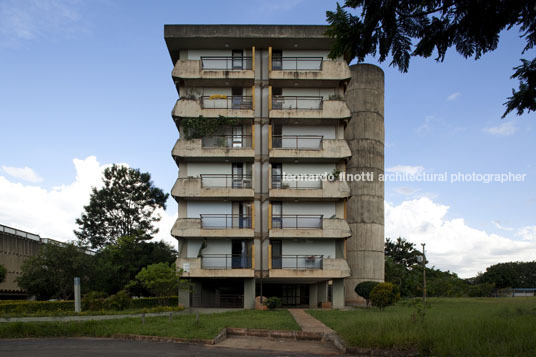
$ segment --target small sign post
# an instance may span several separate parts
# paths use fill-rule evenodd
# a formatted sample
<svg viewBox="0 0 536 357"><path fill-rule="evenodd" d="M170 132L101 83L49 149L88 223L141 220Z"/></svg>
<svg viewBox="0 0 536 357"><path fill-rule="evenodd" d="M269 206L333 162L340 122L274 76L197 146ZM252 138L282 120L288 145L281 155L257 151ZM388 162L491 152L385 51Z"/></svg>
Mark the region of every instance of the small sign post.
<svg viewBox="0 0 536 357"><path fill-rule="evenodd" d="M81 306L80 287L80 279L79 277L75 277L74 280L74 288L75 308L75 312L79 313L80 311L81 313Z"/></svg>

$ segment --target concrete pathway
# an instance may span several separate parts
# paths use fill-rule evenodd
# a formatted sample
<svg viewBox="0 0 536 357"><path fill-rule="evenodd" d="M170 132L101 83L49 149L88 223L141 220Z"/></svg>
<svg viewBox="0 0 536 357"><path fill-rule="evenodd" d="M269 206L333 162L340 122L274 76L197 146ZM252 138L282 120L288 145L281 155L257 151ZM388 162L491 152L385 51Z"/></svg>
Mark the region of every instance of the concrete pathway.
<svg viewBox="0 0 536 357"><path fill-rule="evenodd" d="M239 349L265 351L274 351L296 353L308 355L320 355L325 356L340 355L339 351L335 350L333 346L319 341L299 341L248 336L232 336L217 344L218 347L225 347Z"/></svg>
<svg viewBox="0 0 536 357"><path fill-rule="evenodd" d="M123 314L119 315L96 315L78 316L74 315L70 316L54 316L30 317L0 318L0 323L13 322L43 322L66 321L76 321L99 320L104 320L128 318L141 318L143 314ZM174 316L195 314L197 312L200 314L205 314L220 313L230 311L237 311L243 309L207 308L190 308L180 311L153 313L146 313L144 317L165 316L169 316L170 312Z"/></svg>
<svg viewBox="0 0 536 357"><path fill-rule="evenodd" d="M304 309L289 309L288 311L290 312L295 320L303 331L310 332L316 332L325 334L330 335L335 334L335 331L330 328L315 318L310 315L306 313Z"/></svg>

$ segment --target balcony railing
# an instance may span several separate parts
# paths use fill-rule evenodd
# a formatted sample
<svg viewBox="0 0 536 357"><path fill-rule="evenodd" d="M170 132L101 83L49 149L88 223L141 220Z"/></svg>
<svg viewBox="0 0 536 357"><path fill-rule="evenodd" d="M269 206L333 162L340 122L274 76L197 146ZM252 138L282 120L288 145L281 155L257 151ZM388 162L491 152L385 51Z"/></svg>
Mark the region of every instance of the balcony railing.
<svg viewBox="0 0 536 357"><path fill-rule="evenodd" d="M252 261L250 256L243 254L203 254L201 258L201 269L250 269L252 266Z"/></svg>
<svg viewBox="0 0 536 357"><path fill-rule="evenodd" d="M295 149L319 150L322 149L323 140L323 136L313 135L272 135L272 148Z"/></svg>
<svg viewBox="0 0 536 357"><path fill-rule="evenodd" d="M200 214L201 222L201 227L204 229L237 229L252 228L252 218L246 215L232 214Z"/></svg>
<svg viewBox="0 0 536 357"><path fill-rule="evenodd" d="M219 174L201 174L201 183L202 187L207 188L234 188L239 189L248 188L252 188L252 176L250 175Z"/></svg>
<svg viewBox="0 0 536 357"><path fill-rule="evenodd" d="M272 69L275 70L301 71L318 71L322 70L322 66L323 58L321 57L272 57Z"/></svg>
<svg viewBox="0 0 536 357"><path fill-rule="evenodd" d="M210 135L202 138L202 147L207 148L216 148L220 147L231 148L252 148L252 135Z"/></svg>
<svg viewBox="0 0 536 357"><path fill-rule="evenodd" d="M201 96L201 107L204 109L228 109L247 110L252 109L252 96L239 96L235 95L229 96L221 95L223 96L219 96Z"/></svg>
<svg viewBox="0 0 536 357"><path fill-rule="evenodd" d="M272 228L275 229L279 228L302 229L322 229L323 225L323 215L273 215L272 218Z"/></svg>
<svg viewBox="0 0 536 357"><path fill-rule="evenodd" d="M296 110L301 109L317 110L321 110L323 106L323 97L319 96L274 96L272 99L272 110L287 110L292 109Z"/></svg>
<svg viewBox="0 0 536 357"><path fill-rule="evenodd" d="M283 255L279 256L272 256L272 269L323 269L323 255Z"/></svg>
<svg viewBox="0 0 536 357"><path fill-rule="evenodd" d="M220 56L202 56L201 58L202 70L225 70L229 71L236 70L252 70L252 57L242 57Z"/></svg>
<svg viewBox="0 0 536 357"><path fill-rule="evenodd" d="M285 176L281 175L272 175L272 188L275 189L322 189L322 180L296 180L288 181L284 180Z"/></svg>

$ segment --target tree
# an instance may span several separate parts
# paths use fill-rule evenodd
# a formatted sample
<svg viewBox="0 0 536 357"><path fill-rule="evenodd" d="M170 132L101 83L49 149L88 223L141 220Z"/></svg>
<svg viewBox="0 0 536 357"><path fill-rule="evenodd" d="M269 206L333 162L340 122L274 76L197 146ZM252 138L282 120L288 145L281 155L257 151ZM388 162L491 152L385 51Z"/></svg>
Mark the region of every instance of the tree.
<svg viewBox="0 0 536 357"><path fill-rule="evenodd" d="M164 193L161 189L154 186L149 173L141 173L139 170L117 165L113 166L105 169L103 181L104 185L102 189L93 188L89 205L85 206L81 218L75 220L80 229L74 232L78 239L84 244L88 244L93 248L100 248L115 243L120 236L135 236L140 240L148 240L159 231L152 224L160 220L160 216L154 212L159 208L165 209L165 204L169 195Z"/></svg>
<svg viewBox="0 0 536 357"><path fill-rule="evenodd" d="M508 288L532 288L536 287L536 261L531 262L512 262L495 264L487 268L485 272L476 277L475 282L476 284L488 283L495 284L495 287L499 289Z"/></svg>
<svg viewBox="0 0 536 357"><path fill-rule="evenodd" d="M366 305L369 306L370 294L375 287L379 284L379 282L371 281L365 281L356 285L355 289L354 289L357 294L362 297L366 300Z"/></svg>
<svg viewBox="0 0 536 357"><path fill-rule="evenodd" d="M400 293L398 288L396 285L386 282L385 283L381 283L375 286L370 295L370 298L372 305L378 307L382 310L386 307L395 304L400 298Z"/></svg>
<svg viewBox="0 0 536 357"><path fill-rule="evenodd" d="M401 237L398 237L396 241L392 241L390 238L386 238L385 247L385 254L392 259L395 263L403 266L410 269L420 264L418 256L419 258L423 254L415 249L415 244L408 241Z"/></svg>
<svg viewBox="0 0 536 357"><path fill-rule="evenodd" d="M411 56L417 56L427 58L437 53L436 61L442 62L449 48L455 47L456 51L466 58L473 57L477 60L484 54L497 48L501 31L518 28L526 42L522 54L536 45L536 5L534 0L427 0L423 1L409 0L392 1L372 0L346 0L343 7L338 4L336 11L327 11L327 21L331 24L327 34L336 39L330 55L333 59L342 55L348 63L355 58L359 62L363 62L368 55L375 56L379 53L379 61L384 62L388 57L392 58L390 65L396 67L403 72L407 72ZM518 115L536 110L536 58L531 61L522 59L522 65L516 68L512 78L516 78L520 81L519 90L512 90L512 96L507 99L505 112L503 118L510 112L516 110ZM353 15L346 9L357 9L360 15Z"/></svg>
<svg viewBox="0 0 536 357"><path fill-rule="evenodd" d="M94 265L93 257L82 248L73 244L59 243L47 243L41 245L39 253L35 256L28 258L23 264L21 268L21 274L17 279L19 286L25 290L31 295L35 295L37 299L41 300L54 299L69 299L73 297L74 281L74 277L80 277L82 291L88 290L89 284L93 279Z"/></svg>
<svg viewBox="0 0 536 357"><path fill-rule="evenodd" d="M150 265L142 269L136 276L136 280L152 293L155 296L159 297L161 300L165 297L177 294L178 288L184 286L186 283L180 279L180 275L176 269L175 264L159 263Z"/></svg>
<svg viewBox="0 0 536 357"><path fill-rule="evenodd" d="M0 283L2 283L5 279L7 274L7 270L4 266L0 264Z"/></svg>
<svg viewBox="0 0 536 357"><path fill-rule="evenodd" d="M124 237L120 237L115 244L106 246L95 255L96 263L96 277L91 286L92 290L105 292L108 294L114 294L135 278L142 268L155 263L174 263L176 259L177 253L175 249L169 245L163 242L154 242L138 241L136 236L128 236ZM149 294L145 288L130 290L135 295L140 296Z"/></svg>

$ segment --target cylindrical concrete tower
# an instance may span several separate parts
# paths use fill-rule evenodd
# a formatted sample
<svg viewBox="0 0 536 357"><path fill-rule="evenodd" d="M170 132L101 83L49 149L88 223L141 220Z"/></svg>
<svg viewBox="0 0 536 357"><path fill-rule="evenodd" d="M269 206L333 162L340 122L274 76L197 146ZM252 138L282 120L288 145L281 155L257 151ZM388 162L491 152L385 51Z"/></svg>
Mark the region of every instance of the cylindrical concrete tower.
<svg viewBox="0 0 536 357"><path fill-rule="evenodd" d="M358 64L350 66L352 77L346 91L345 98L352 114L352 118L345 130L345 137L353 154L347 166L347 174L373 173L373 181L350 181L351 195L348 201L347 219L352 231L352 236L347 242L347 260L351 269L351 277L345 279L345 295L346 304L362 304L364 300L355 293L355 286L360 282L369 280L376 281L384 281L384 182L379 180L379 174L384 174L384 74L381 68L368 64Z"/></svg>

